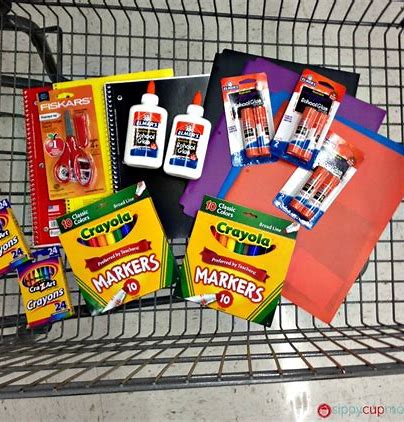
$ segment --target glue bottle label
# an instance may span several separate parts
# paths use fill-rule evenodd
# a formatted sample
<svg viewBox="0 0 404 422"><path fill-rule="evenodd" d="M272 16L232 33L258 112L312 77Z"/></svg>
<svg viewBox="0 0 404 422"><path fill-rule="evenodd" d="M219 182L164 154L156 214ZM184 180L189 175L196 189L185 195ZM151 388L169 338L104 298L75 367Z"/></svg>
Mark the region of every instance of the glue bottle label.
<svg viewBox="0 0 404 422"><path fill-rule="evenodd" d="M134 156L152 157L153 158L157 157L158 152L157 139L158 132L161 121L161 116L159 113L143 112L134 112L134 131L133 142L130 154Z"/></svg>
<svg viewBox="0 0 404 422"><path fill-rule="evenodd" d="M204 132L204 125L196 124L190 122L178 121L175 130L175 142L173 154L169 161L169 165L174 165L196 169L198 162L197 150L198 148L198 143Z"/></svg>

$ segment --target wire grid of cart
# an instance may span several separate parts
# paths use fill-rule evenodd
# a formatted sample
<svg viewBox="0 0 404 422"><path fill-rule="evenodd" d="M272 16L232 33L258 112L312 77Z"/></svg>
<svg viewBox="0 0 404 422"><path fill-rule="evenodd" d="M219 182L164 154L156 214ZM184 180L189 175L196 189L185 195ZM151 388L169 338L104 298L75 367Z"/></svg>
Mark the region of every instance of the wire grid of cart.
<svg viewBox="0 0 404 422"><path fill-rule="evenodd" d="M379 241L368 262L331 325L323 324L284 299L278 309L273 327L267 328L178 300L166 289L136 301L111 314L94 317L89 316L69 268L68 275L77 317L40 330L28 331L15 275L11 273L0 282L0 338L0 397L24 397L192 387L396 374L404 372L404 208L402 203ZM380 132L399 142L404 141L403 80L403 49L404 9L402 3L395 1L313 0L309 1L157 0L1 1L0 6L0 130L0 194L11 201L25 233L29 238L32 233L22 100L22 88L51 82L173 66L176 75L208 73L215 53L226 47L266 56L361 73L358 97L388 111ZM172 239L173 250L180 263L185 249L186 239Z"/></svg>

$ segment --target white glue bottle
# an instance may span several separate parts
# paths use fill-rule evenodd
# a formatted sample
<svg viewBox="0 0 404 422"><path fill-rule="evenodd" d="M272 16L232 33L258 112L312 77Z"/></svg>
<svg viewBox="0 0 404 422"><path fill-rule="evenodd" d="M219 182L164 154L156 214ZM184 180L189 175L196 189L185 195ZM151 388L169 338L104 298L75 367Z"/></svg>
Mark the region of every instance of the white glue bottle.
<svg viewBox="0 0 404 422"><path fill-rule="evenodd" d="M167 111L163 108L158 106L159 98L155 93L155 85L154 81L150 81L147 88L147 92L142 96L141 104L135 105L130 108L125 150L124 159L124 163L129 166L138 167L151 168L155 169L161 167L163 161L165 138L167 122Z"/></svg>
<svg viewBox="0 0 404 422"><path fill-rule="evenodd" d="M202 101L201 91L197 91L192 102L187 109L187 114L177 115L174 119L164 164L164 171L168 174L194 180L201 177L211 129L211 124L208 120L203 118L204 109L201 105Z"/></svg>

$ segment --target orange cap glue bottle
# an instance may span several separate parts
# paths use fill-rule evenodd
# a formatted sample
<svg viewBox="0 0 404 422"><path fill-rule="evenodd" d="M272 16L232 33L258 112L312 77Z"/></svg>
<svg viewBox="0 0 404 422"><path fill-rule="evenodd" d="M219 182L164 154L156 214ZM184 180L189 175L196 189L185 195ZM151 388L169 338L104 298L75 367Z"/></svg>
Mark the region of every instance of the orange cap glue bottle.
<svg viewBox="0 0 404 422"><path fill-rule="evenodd" d="M204 110L202 106L202 95L200 91L196 91L192 102L187 109L187 114L177 115L174 119L167 150L164 166L164 170L167 174L194 180L201 177L211 129L211 123L203 117Z"/></svg>
<svg viewBox="0 0 404 422"><path fill-rule="evenodd" d="M163 162L165 138L167 122L167 111L163 108L158 106L159 98L155 93L155 85L154 81L150 81L147 88L147 92L142 95L141 104L135 105L130 108L124 158L124 163L129 166L151 168L160 168Z"/></svg>

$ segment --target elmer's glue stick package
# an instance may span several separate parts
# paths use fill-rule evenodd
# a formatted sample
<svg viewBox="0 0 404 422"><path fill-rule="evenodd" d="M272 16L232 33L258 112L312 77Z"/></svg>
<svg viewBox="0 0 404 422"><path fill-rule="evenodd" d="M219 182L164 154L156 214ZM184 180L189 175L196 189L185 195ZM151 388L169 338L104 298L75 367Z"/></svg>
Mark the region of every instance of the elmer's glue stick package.
<svg viewBox="0 0 404 422"><path fill-rule="evenodd" d="M166 237L144 182L140 182L106 198L61 217L57 220L61 232L60 239L82 294L92 315L104 313L147 294L171 285L177 275L176 264Z"/></svg>
<svg viewBox="0 0 404 422"><path fill-rule="evenodd" d="M274 126L267 77L265 73L258 73L225 78L221 80L222 93L227 124L229 143L233 166L237 167L242 166L269 162L273 160L270 149L270 142L274 135Z"/></svg>
<svg viewBox="0 0 404 422"><path fill-rule="evenodd" d="M345 93L344 86L306 68L301 75L273 140L270 145L273 154L298 166L307 169L312 169L323 142Z"/></svg>
<svg viewBox="0 0 404 422"><path fill-rule="evenodd" d="M7 199L0 200L0 277L13 269L15 264L20 258L29 254L29 248L22 232L13 213L10 203Z"/></svg>
<svg viewBox="0 0 404 422"><path fill-rule="evenodd" d="M177 288L176 293L187 300L249 320L266 325L271 325L294 248L297 234L292 222L269 215L216 198L205 196L195 222L181 270L181 281Z"/></svg>
<svg viewBox="0 0 404 422"><path fill-rule="evenodd" d="M296 170L274 199L274 205L281 209L298 222L309 229L313 228L317 223L355 173L360 164L363 160L363 154L355 147L347 142L340 136L330 131L327 136L318 156L313 170L307 170L300 168Z"/></svg>
<svg viewBox="0 0 404 422"><path fill-rule="evenodd" d="M20 289L27 319L27 325L31 328L54 322L70 317L74 314L74 310L71 300L60 254L60 250L58 246L54 246L38 250L32 253L32 258L27 258L16 266Z"/></svg>

